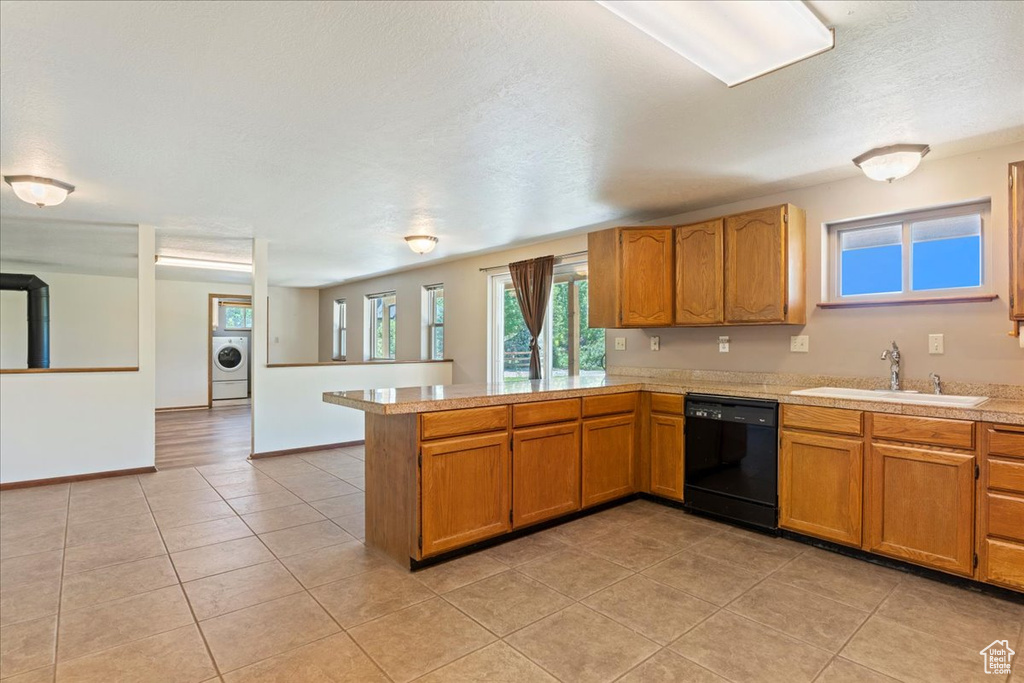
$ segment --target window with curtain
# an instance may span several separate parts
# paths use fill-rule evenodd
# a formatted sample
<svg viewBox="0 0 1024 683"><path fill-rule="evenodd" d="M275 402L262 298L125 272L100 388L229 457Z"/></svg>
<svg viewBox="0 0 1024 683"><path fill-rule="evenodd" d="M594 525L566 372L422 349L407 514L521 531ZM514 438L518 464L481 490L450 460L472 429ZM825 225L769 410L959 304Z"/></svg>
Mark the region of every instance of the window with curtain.
<svg viewBox="0 0 1024 683"><path fill-rule="evenodd" d="M367 360L394 360L396 356L396 325L397 303L396 293L392 291L367 296L367 313L366 317L368 328Z"/></svg>
<svg viewBox="0 0 1024 683"><path fill-rule="evenodd" d="M426 327L428 354L429 360L444 360L444 320L445 316L444 301L444 284L437 284L425 287L426 311L427 326Z"/></svg>

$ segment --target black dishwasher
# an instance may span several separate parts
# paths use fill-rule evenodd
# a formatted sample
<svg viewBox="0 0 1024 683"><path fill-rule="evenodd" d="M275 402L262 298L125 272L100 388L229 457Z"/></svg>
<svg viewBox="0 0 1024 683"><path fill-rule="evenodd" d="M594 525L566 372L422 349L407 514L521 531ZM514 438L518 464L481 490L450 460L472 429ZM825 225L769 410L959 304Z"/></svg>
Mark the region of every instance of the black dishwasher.
<svg viewBox="0 0 1024 683"><path fill-rule="evenodd" d="M778 448L777 426L778 402L707 395L692 394L686 396L684 507L695 512L703 513L759 528L773 530L777 528L777 474Z"/></svg>

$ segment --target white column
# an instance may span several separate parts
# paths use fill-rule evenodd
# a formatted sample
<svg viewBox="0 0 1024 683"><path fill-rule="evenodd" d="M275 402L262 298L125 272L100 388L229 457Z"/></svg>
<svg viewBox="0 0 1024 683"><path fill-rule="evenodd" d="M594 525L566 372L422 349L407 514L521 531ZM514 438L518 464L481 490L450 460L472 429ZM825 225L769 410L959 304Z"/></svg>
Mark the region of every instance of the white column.
<svg viewBox="0 0 1024 683"><path fill-rule="evenodd" d="M265 386L264 378L267 371L268 351L268 245L267 239L255 238L252 243L252 302L253 318L251 338L250 359L252 371L251 404L252 430L251 453L261 453L258 424L262 416L261 393Z"/></svg>
<svg viewBox="0 0 1024 683"><path fill-rule="evenodd" d="M155 465L155 418L156 396L156 318L155 271L155 228L151 225L138 225L138 234L138 396L141 419L145 421L140 430L140 458L148 465Z"/></svg>

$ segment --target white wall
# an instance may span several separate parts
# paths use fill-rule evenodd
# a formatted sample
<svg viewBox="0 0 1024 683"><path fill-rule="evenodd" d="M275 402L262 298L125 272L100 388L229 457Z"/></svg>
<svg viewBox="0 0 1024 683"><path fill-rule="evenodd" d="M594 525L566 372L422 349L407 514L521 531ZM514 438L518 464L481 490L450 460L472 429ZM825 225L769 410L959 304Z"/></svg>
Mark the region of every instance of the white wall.
<svg viewBox="0 0 1024 683"><path fill-rule="evenodd" d="M138 307L136 330L138 341L138 372L8 374L0 375L0 395L2 399L0 423L0 482L4 483L89 473L153 466L155 459L155 350L154 229L150 226L139 226Z"/></svg>
<svg viewBox="0 0 1024 683"><path fill-rule="evenodd" d="M137 278L31 271L50 286L50 368L109 367L135 367L138 360L138 283ZM1 291L0 296L0 369L27 368L27 294L20 291ZM0 270L7 272L26 272L23 265L15 270L0 262Z"/></svg>
<svg viewBox="0 0 1024 683"><path fill-rule="evenodd" d="M270 363L318 363L319 290L314 288L269 287L269 321L270 337L268 350Z"/></svg>
<svg viewBox="0 0 1024 683"><path fill-rule="evenodd" d="M156 280L156 408L162 408L207 405L208 399L209 294L250 294L252 288L248 285L169 280Z"/></svg>

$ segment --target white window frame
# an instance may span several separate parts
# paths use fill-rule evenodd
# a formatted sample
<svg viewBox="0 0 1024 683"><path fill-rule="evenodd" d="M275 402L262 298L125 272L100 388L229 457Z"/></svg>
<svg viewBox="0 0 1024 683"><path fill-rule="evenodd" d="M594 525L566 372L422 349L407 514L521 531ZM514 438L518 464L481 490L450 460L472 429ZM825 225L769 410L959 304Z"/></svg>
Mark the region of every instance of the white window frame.
<svg viewBox="0 0 1024 683"><path fill-rule="evenodd" d="M347 301L344 297L334 300L334 335L332 359L338 361L345 361L347 353Z"/></svg>
<svg viewBox="0 0 1024 683"><path fill-rule="evenodd" d="M439 290L444 298L444 283L423 286L423 301L425 338L422 358L429 360L443 360L445 352L445 338L444 334L445 326L444 320L446 311L442 308L441 323L436 322L435 309L435 300L436 294ZM442 330L442 347L440 356L436 356L433 340L436 329Z"/></svg>
<svg viewBox="0 0 1024 683"><path fill-rule="evenodd" d="M374 326L375 322L374 311L376 300L394 297L395 317L396 327L397 329L397 295L395 290L365 295L364 317L365 321L364 348L364 358L369 361L394 361L397 356L397 332L395 338L395 349L388 349L389 355L377 356L374 341ZM383 322L382 336L390 339L391 317L385 307L383 315Z"/></svg>
<svg viewBox="0 0 1024 683"><path fill-rule="evenodd" d="M986 199L924 209L908 211L869 218L837 222L826 225L827 249L827 266L824 270L826 298L828 303L878 302L951 298L962 296L979 296L991 294L991 253L986 226L990 215L991 200ZM913 223L927 220L974 214L980 215L980 267L981 281L978 286L970 287L918 290L912 289L913 262L912 236L911 227ZM900 292L841 295L841 236L843 232L897 225L902 225L901 237L902 253L902 283Z"/></svg>

